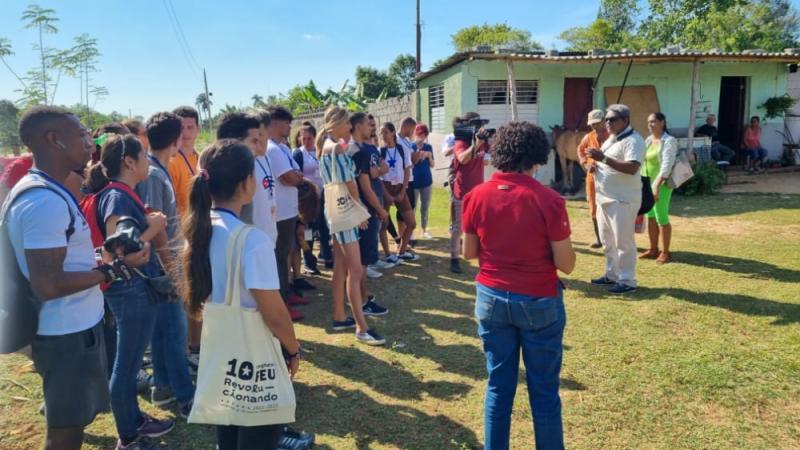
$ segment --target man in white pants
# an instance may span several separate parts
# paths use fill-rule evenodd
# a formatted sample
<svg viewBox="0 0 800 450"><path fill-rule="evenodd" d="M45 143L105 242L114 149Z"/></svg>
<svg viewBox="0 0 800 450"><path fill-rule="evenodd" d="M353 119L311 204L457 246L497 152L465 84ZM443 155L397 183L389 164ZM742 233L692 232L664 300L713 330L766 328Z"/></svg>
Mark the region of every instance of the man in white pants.
<svg viewBox="0 0 800 450"><path fill-rule="evenodd" d="M630 110L626 105L614 104L607 108L605 123L610 136L604 143L601 149L589 149L588 154L597 162L595 172L596 198L598 209L598 225L606 259L605 273L601 277L591 280L592 284L611 285L608 291L615 294L622 294L636 290L637 286L635 268L637 257L637 252L634 235L635 219L641 203L641 188L640 167L645 157L645 145L643 139L630 125Z"/></svg>

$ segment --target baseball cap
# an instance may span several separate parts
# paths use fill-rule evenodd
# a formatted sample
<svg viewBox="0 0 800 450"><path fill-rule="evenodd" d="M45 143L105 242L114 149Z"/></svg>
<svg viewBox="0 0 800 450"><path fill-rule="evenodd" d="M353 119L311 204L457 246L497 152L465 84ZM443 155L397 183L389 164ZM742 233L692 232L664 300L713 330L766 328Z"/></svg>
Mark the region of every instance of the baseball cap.
<svg viewBox="0 0 800 450"><path fill-rule="evenodd" d="M600 109L596 109L588 112L587 124L590 125L603 122L604 118L604 111Z"/></svg>

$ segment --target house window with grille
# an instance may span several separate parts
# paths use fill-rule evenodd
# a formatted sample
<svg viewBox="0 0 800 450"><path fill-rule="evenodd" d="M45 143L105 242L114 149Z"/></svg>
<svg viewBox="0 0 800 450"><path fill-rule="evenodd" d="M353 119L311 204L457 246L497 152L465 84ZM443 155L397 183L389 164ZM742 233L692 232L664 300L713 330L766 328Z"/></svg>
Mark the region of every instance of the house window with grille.
<svg viewBox="0 0 800 450"><path fill-rule="evenodd" d="M478 105L505 105L510 104L510 96L507 80L478 80ZM538 104L538 80L516 80L517 92L517 104Z"/></svg>
<svg viewBox="0 0 800 450"><path fill-rule="evenodd" d="M431 131L436 132L445 132L445 121L444 114L445 116L444 84L439 84L429 87L429 103L430 111Z"/></svg>

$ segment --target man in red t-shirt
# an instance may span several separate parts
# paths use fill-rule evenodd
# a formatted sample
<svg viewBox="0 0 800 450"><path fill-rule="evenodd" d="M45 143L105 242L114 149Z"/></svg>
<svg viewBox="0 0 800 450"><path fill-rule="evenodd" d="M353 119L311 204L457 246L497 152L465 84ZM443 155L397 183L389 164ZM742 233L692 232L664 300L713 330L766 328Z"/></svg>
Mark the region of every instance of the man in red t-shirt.
<svg viewBox="0 0 800 450"><path fill-rule="evenodd" d="M451 272L458 274L462 273L459 256L461 245L461 232L462 201L465 195L484 181L484 167L486 163L485 157L488 153L489 146L486 140L477 137L482 134L478 131L470 142L456 135L455 142L453 147L451 199L451 224L450 228L451 240ZM456 127L463 125L467 126L480 120L480 116L473 112L468 112L459 119L454 120Z"/></svg>

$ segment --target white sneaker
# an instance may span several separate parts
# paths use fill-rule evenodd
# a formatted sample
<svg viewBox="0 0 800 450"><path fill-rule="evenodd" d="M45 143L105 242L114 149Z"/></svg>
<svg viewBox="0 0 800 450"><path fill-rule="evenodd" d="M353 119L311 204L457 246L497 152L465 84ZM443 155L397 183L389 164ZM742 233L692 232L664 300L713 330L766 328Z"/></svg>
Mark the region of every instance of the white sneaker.
<svg viewBox="0 0 800 450"><path fill-rule="evenodd" d="M363 333L356 333L356 339L360 342L372 346L380 346L385 344L385 339L378 334L374 329L370 329Z"/></svg>
<svg viewBox="0 0 800 450"><path fill-rule="evenodd" d="M387 263L395 265L393 266L401 265L402 261L395 255L391 255L386 257L381 261L383 261Z"/></svg>
<svg viewBox="0 0 800 450"><path fill-rule="evenodd" d="M397 265L384 260L378 260L375 264L368 266L374 270L384 270L393 268Z"/></svg>
<svg viewBox="0 0 800 450"><path fill-rule="evenodd" d="M415 261L419 259L419 255L410 252L406 252L402 254L397 255L400 260L409 261Z"/></svg>
<svg viewBox="0 0 800 450"><path fill-rule="evenodd" d="M367 269L367 277L373 279L382 277L383 275L382 273L376 270L375 270L368 266Z"/></svg>
<svg viewBox="0 0 800 450"><path fill-rule="evenodd" d="M422 235L424 239L432 239L433 237L428 231L424 231Z"/></svg>

